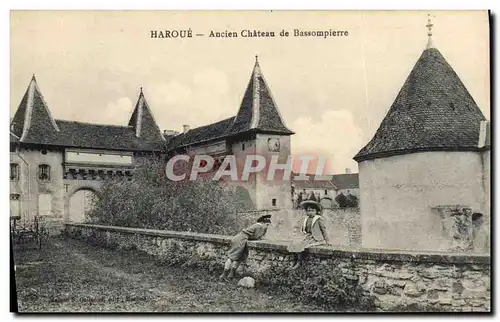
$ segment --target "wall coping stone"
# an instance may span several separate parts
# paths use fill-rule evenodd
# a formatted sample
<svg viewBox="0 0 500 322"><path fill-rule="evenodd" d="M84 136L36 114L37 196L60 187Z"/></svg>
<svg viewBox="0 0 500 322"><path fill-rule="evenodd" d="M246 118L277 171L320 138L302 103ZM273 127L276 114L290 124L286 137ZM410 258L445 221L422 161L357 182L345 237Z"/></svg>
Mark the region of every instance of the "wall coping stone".
<svg viewBox="0 0 500 322"><path fill-rule="evenodd" d="M391 250L373 249L364 248L360 249L343 248L332 246L317 246L306 249L306 252L321 256L330 257L384 261L407 262L420 262L450 264L490 264L490 255L486 254L452 253L424 251ZM173 231L126 227L73 223L64 223L68 226L99 229L99 230L143 235L157 237L174 238L208 242L222 244L230 244L232 236ZM286 241L271 241L265 240L249 241L248 244L249 248L274 250L287 253L287 245L290 243Z"/></svg>

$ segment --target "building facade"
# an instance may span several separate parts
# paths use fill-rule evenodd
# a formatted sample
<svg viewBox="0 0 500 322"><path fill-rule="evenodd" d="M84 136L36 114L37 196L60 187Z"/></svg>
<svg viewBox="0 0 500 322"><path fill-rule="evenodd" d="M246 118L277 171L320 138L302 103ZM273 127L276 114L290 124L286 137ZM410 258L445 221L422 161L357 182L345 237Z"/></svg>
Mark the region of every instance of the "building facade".
<svg viewBox="0 0 500 322"><path fill-rule="evenodd" d="M333 184L331 180L316 180L314 174L307 174L310 180L292 180L292 187L294 207L295 208L299 205L301 201L313 199L317 201L322 202L325 208L331 208L335 206L335 198L337 194L337 187Z"/></svg>
<svg viewBox="0 0 500 322"><path fill-rule="evenodd" d="M146 158L161 158L165 150L165 140L154 118L141 90L135 109L127 126L93 124L54 119L33 75L33 77L11 122L10 135L10 182L11 216L20 216L22 220L31 221L35 216L40 215L57 222L74 221L82 221L104 179L115 177L131 177L136 166Z"/></svg>
<svg viewBox="0 0 500 322"><path fill-rule="evenodd" d="M247 195L253 205L251 208L258 210L282 208L290 209L292 205L290 180L281 180L284 176L277 171L276 180L268 180L266 169L258 173L252 173L247 180L241 180L241 174L246 158L254 156L263 156L268 164L275 157L277 164L285 165L291 153L291 136L295 133L287 128L267 83L264 78L259 62L256 60L249 82L236 116L208 125L192 129L186 128L182 134L167 137L167 159L179 154L186 154L190 155L205 154L212 156L215 160L216 165L214 171L223 163L226 156L234 155L236 160L238 180L228 180L228 176L222 178L229 185L239 189Z"/></svg>
<svg viewBox="0 0 500 322"><path fill-rule="evenodd" d="M359 198L360 193L359 192L359 173L351 173L347 170L345 174L336 174L332 176L332 183L337 187L336 194L337 197L340 194L346 195L351 195Z"/></svg>
<svg viewBox="0 0 500 322"><path fill-rule="evenodd" d="M240 169L248 156L262 155L269 159L275 156L280 164L285 164L290 153L290 137L293 133L285 125L257 60L236 116L191 130L186 125L183 133L167 132L162 133L144 96L142 89L131 117L127 126L94 124L54 119L33 76L17 110L11 122L10 137L10 164L11 216L21 216L22 220L31 221L38 214L59 222L75 221L81 222L92 205L92 199L98 197L98 189L104 180L117 176L131 178L137 166L146 159L156 159L165 162L177 154L204 154L213 156L219 165L227 155L234 155ZM264 173L251 174L248 180L226 181L230 187L238 190L251 201L249 207L253 209L291 208L291 189L289 181L268 181Z"/></svg>

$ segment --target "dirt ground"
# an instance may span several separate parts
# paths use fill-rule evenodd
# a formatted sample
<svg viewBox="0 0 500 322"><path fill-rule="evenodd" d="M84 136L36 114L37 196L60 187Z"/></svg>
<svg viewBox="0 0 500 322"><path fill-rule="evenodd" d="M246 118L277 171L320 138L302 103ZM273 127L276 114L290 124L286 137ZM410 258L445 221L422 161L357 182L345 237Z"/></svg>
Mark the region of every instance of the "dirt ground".
<svg viewBox="0 0 500 322"><path fill-rule="evenodd" d="M117 251L98 248L79 241L59 238L48 241L41 250L26 247L14 249L14 259L16 267L16 285L19 312L314 312L323 311L319 307L303 303L291 296L275 293L265 288L245 289L237 286L237 280L222 283L218 278L218 273L161 266L148 256L136 251Z"/></svg>

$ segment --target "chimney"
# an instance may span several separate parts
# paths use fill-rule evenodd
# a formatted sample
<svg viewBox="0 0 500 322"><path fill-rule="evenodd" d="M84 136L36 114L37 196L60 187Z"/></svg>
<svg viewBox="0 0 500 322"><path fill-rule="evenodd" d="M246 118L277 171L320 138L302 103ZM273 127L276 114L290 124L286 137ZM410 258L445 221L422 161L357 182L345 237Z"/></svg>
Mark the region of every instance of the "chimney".
<svg viewBox="0 0 500 322"><path fill-rule="evenodd" d="M174 136L179 134L180 133L174 130L164 130L163 133L164 136Z"/></svg>
<svg viewBox="0 0 500 322"><path fill-rule="evenodd" d="M350 168L346 168L345 171L346 174L351 174L351 169Z"/></svg>
<svg viewBox="0 0 500 322"><path fill-rule="evenodd" d="M183 126L183 133L185 133L189 131L190 130L190 126L186 124L184 125Z"/></svg>

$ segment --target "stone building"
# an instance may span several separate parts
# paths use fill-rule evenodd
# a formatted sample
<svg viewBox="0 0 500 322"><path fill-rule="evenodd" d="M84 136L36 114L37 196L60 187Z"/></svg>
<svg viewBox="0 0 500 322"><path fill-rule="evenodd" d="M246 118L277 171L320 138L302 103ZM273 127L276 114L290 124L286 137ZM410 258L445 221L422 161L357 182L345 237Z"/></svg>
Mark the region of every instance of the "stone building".
<svg viewBox="0 0 500 322"><path fill-rule="evenodd" d="M429 250L450 250L448 229L445 223L454 212L440 210L466 208L485 215L485 225L489 225L490 207L490 159L489 126L483 114L456 73L432 42L432 34L429 30L428 44L413 68L371 141L353 158L359 163L359 178L363 247Z"/></svg>
<svg viewBox="0 0 500 322"><path fill-rule="evenodd" d="M311 199L313 194L316 201L320 201L323 199L328 199L322 201L326 209L335 206L335 198L337 194L337 187L333 184L332 180L316 180L314 174L307 174L310 180L292 180L292 188L293 194L292 198L294 202L294 207L297 207L301 200L306 200Z"/></svg>
<svg viewBox="0 0 500 322"><path fill-rule="evenodd" d="M34 75L11 122L10 131L10 184L11 216L21 216L23 220L31 221L37 215L43 215L57 222L68 221L82 221L85 211L91 206L92 198L104 179L118 176L131 177L136 166L143 158L160 157L164 154L165 140L157 124L141 90L138 100L128 125L123 126L94 124L54 119L46 102L45 102Z"/></svg>
<svg viewBox="0 0 500 322"><path fill-rule="evenodd" d="M85 212L91 207L92 200L103 180L116 176L131 177L137 165L144 159L159 158L163 163L176 154L208 154L220 162L229 154L235 155L239 167L248 155L261 155L267 158L277 157L280 164L285 164L290 153L290 137L293 133L285 125L257 61L236 116L211 124L193 129L185 126L184 133L168 132L162 133L156 122L143 94L142 89L128 125L122 126L86 123L54 119L50 112L49 105L45 102L34 75L11 122L10 137L10 183L11 215L30 221L37 215L43 215L56 221L83 221ZM249 181L241 180L229 183L244 197L248 197L252 209L291 208L291 189L289 181L267 181L264 173L250 175Z"/></svg>
<svg viewBox="0 0 500 322"><path fill-rule="evenodd" d="M340 194L357 196L355 197L359 198L359 173L351 173L349 169L346 169L346 174L336 174L332 176L332 182L337 188L336 192L336 196Z"/></svg>
<svg viewBox="0 0 500 322"><path fill-rule="evenodd" d="M257 58L250 79L236 116L211 124L192 129L186 128L182 134L167 137L167 159L179 154L186 154L190 155L205 154L212 156L215 160L216 165L221 165L227 155L234 155L236 160L238 172L238 178L241 178L241 172L246 156L258 155L266 158L268 164L271 158L277 158L277 164L285 165L291 152L290 138L294 133L286 126L264 77ZM240 190L242 195L246 195L250 199L254 209L260 210L278 208L291 208L291 188L289 180L280 180L281 176L277 170L277 180L266 180L267 168L262 171L249 176L248 180L225 181Z"/></svg>

